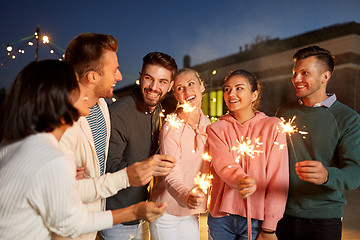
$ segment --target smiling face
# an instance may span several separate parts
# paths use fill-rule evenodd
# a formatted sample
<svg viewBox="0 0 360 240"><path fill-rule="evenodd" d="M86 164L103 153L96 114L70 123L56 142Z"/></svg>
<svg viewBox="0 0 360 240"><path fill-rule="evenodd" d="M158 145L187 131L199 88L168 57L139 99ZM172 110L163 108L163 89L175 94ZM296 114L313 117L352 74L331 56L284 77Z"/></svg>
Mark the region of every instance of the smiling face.
<svg viewBox="0 0 360 240"><path fill-rule="evenodd" d="M94 88L95 94L96 98L111 98L113 95L113 91L115 86L117 82L122 80L122 76L119 70L118 58L117 57L116 52L108 50L105 50L103 55L102 56L101 60L102 62L103 68L101 73L96 73L97 77L100 78L95 89Z"/></svg>
<svg viewBox="0 0 360 240"><path fill-rule="evenodd" d="M292 82L295 88L297 97L302 99L305 105L312 106L313 104L321 102L327 98L326 93L326 88L327 82L331 75L329 71L326 71L322 63L313 56L307 58L296 61L293 69L293 73Z"/></svg>
<svg viewBox="0 0 360 240"><path fill-rule="evenodd" d="M143 96L143 100L148 107L153 110L165 97L167 92L170 90L173 83L171 80L172 76L172 72L165 68L157 65L149 64L144 68L143 73L139 73L140 84L141 92Z"/></svg>
<svg viewBox="0 0 360 240"><path fill-rule="evenodd" d="M257 99L258 95L258 91L252 92L250 83L245 77L241 76L235 76L230 77L225 83L224 92L224 99L229 110L233 112L252 111L252 103Z"/></svg>
<svg viewBox="0 0 360 240"><path fill-rule="evenodd" d="M185 100L186 101L193 107L197 107L199 109L201 108L202 100L202 93L205 89L203 84L198 78L195 74L194 72L188 71L184 72L177 76L174 80L174 87L173 87L176 100L181 104L183 104Z"/></svg>

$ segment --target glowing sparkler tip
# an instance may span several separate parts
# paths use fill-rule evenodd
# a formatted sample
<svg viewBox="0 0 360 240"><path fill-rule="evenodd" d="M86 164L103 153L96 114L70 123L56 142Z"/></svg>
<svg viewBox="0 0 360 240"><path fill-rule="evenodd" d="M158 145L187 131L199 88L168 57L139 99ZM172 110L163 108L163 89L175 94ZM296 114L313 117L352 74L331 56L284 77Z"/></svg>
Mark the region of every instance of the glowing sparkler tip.
<svg viewBox="0 0 360 240"><path fill-rule="evenodd" d="M283 134L284 133L289 134L290 137L293 133L297 132L301 134L308 134L307 132L303 131L299 131L295 124L293 124L293 123L296 118L296 116L293 116L293 118L287 122L285 120L283 117L279 118L283 121L279 123L282 129Z"/></svg>
<svg viewBox="0 0 360 240"><path fill-rule="evenodd" d="M244 141L242 136L241 141L241 142L237 140L238 144L238 146L231 147L233 151L237 151L239 153L243 156L245 156L246 155L252 157L250 158L254 158L256 156L253 154L258 153L258 154L264 151L258 150L255 149L264 143L262 143L260 142L260 138L255 139L254 142L256 144L251 144L252 140L247 137ZM238 163L239 161L239 157L234 160Z"/></svg>
<svg viewBox="0 0 360 240"><path fill-rule="evenodd" d="M185 102L177 107L184 109L182 110L185 112L191 112L195 110L196 108L197 107L192 107L190 103L187 101L183 101Z"/></svg>
<svg viewBox="0 0 360 240"><path fill-rule="evenodd" d="M169 122L170 125L175 128L179 129L181 126L183 121L181 119L177 118L177 117L176 113L172 113L167 115L165 121Z"/></svg>
<svg viewBox="0 0 360 240"><path fill-rule="evenodd" d="M213 175L209 174L207 174L199 172L195 179L194 180L194 184L206 194L207 194L208 189L211 187L211 179L213 179Z"/></svg>
<svg viewBox="0 0 360 240"><path fill-rule="evenodd" d="M210 157L209 153L206 152L202 154L202 157L204 161L212 162L211 161L211 155Z"/></svg>

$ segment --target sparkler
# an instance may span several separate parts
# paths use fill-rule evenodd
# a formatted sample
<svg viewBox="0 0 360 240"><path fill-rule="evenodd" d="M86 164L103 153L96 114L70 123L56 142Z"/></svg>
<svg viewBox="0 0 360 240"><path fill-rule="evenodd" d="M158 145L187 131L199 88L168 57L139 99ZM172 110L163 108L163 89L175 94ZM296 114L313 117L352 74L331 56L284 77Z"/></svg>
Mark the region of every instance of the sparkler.
<svg viewBox="0 0 360 240"><path fill-rule="evenodd" d="M171 128L173 128L180 129L180 128L186 120L186 119L184 120L179 118L176 113L169 113L171 114L167 114L165 120L166 121L168 122L170 126L167 126L165 129L168 131L164 137L163 140L164 141ZM182 108L184 112L188 113L193 111L197 108L196 107L192 107L190 103L186 101L182 104L177 106L177 108ZM161 145L159 145L158 150L157 148L156 152L157 154L160 149ZM164 115L161 111L160 116L161 117L165 116Z"/></svg>
<svg viewBox="0 0 360 240"><path fill-rule="evenodd" d="M178 129L180 128L184 121L182 119L178 118L176 113L173 113L166 115L165 121L169 122L170 126L175 128ZM169 130L168 128L165 130Z"/></svg>
<svg viewBox="0 0 360 240"><path fill-rule="evenodd" d="M236 163L239 163L240 158L243 160L245 159L242 157L246 155L252 158L256 157L255 156L255 153L260 154L258 153L264 152L260 150L256 150L256 148L264 144L260 142L260 137L255 139L254 144L251 144L252 141L248 137L244 140L242 136L241 141L237 140L238 146L235 146L231 149L241 154L235 160ZM246 164L246 173L247 171L247 165L249 164Z"/></svg>
<svg viewBox="0 0 360 240"><path fill-rule="evenodd" d="M182 108L185 113L191 112L197 108L192 106L191 106L190 102L186 101L184 101L184 103L178 106L178 108Z"/></svg>
<svg viewBox="0 0 360 240"><path fill-rule="evenodd" d="M303 131L299 131L295 124L294 126L293 124L294 120L295 120L296 116L293 116L293 118L287 122L285 120L283 117L279 118L283 121L279 123L282 129L282 132L289 135L289 138L293 152L295 157L295 161L298 162L298 161L294 146L292 141L291 134L293 134L296 132L297 132L303 135L308 134L308 132ZM305 138L304 136L303 138Z"/></svg>
<svg viewBox="0 0 360 240"><path fill-rule="evenodd" d="M256 148L260 147L264 143L260 142L260 137L255 139L253 145L251 139L248 137L245 138L241 137L241 141L237 140L238 146L234 146L231 150L235 151L240 154L235 160L236 163L239 163L240 159L242 160L242 164L243 169L245 169L245 173L248 173L248 167L249 163L245 157L247 156L253 158L255 158L255 153L257 153L258 154L264 152L260 150L256 150ZM250 213L251 207L250 197L249 195L246 199L247 224L248 228L248 239L252 240L251 231L251 211ZM231 165L227 166L231 168ZM245 167L244 166L245 163Z"/></svg>
<svg viewBox="0 0 360 240"><path fill-rule="evenodd" d="M191 191L195 192L197 190L195 189L200 189L203 193L207 194L208 190L211 186L211 179L213 179L213 175L209 174L207 174L199 172L197 176L195 177L194 182L194 184L197 186Z"/></svg>
<svg viewBox="0 0 360 240"><path fill-rule="evenodd" d="M206 152L202 154L202 157L204 161L211 162L211 156Z"/></svg>

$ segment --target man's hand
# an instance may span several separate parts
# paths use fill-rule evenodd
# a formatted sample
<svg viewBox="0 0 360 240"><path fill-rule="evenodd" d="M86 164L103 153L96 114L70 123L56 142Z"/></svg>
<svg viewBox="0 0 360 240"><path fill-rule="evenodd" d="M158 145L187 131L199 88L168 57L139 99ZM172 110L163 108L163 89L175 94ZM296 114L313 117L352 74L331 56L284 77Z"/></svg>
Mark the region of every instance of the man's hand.
<svg viewBox="0 0 360 240"><path fill-rule="evenodd" d="M245 199L256 191L257 188L256 183L254 178L250 176L246 176L243 178L239 179L238 183L237 188L238 189L240 193L242 198Z"/></svg>
<svg viewBox="0 0 360 240"><path fill-rule="evenodd" d="M195 209L200 206L200 204L204 202L205 200L205 196L203 192L199 189L196 187L190 191L187 204L189 209Z"/></svg>
<svg viewBox="0 0 360 240"><path fill-rule="evenodd" d="M166 176L172 169L175 165L176 160L168 155L162 155L156 154L142 161L134 163L127 168L127 172L129 180L131 186L143 186L150 182L153 176Z"/></svg>
<svg viewBox="0 0 360 240"><path fill-rule="evenodd" d="M176 159L167 155L164 155L156 154L150 157L150 158L153 162L154 160L154 176L165 176L170 173L170 172L173 168L175 165Z"/></svg>
<svg viewBox="0 0 360 240"><path fill-rule="evenodd" d="M328 173L327 169L323 166L321 162L314 160L307 160L305 161L297 162L295 165L295 170L301 180L307 181L315 184L320 185L328 181Z"/></svg>
<svg viewBox="0 0 360 240"><path fill-rule="evenodd" d="M150 182L154 174L154 163L156 162L148 158L140 162L137 162L127 167L127 173L129 180L130 185L134 187L141 186L143 186Z"/></svg>
<svg viewBox="0 0 360 240"><path fill-rule="evenodd" d="M139 203L134 205L134 213L137 219L139 219L151 222L155 221L158 218L162 216L164 212L167 205L167 203L144 202L141 202Z"/></svg>

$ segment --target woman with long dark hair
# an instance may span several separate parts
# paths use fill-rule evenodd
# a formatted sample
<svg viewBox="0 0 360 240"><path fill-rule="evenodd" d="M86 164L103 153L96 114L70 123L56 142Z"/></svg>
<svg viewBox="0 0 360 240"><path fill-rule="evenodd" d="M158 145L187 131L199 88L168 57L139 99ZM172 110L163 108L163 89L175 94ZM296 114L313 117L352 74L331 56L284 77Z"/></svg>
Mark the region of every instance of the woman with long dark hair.
<svg viewBox="0 0 360 240"><path fill-rule="evenodd" d="M57 147L58 142L66 129L81 116L87 115L89 111L87 101L86 90L78 84L77 77L72 68L68 63L52 60L46 60L38 62L33 62L28 65L18 74L4 103L2 113L0 159L0 239L51 239L53 233L63 236L75 237L82 233L92 232L107 228L119 223L137 219L152 221L163 214L165 205L158 203L142 202L124 209L102 212L88 212L86 206L81 203L75 180L76 169L73 161L67 158Z"/></svg>

